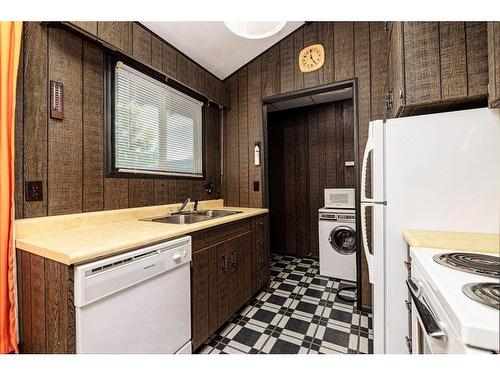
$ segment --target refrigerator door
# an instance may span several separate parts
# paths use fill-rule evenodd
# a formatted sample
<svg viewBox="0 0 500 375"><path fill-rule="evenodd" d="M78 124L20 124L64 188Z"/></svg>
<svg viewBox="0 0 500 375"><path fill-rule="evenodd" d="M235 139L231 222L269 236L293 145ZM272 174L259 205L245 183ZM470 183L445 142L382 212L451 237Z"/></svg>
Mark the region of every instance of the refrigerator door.
<svg viewBox="0 0 500 375"><path fill-rule="evenodd" d="M468 232L499 233L500 181L500 110L478 109L389 120L385 125L385 188L387 204L385 215L385 257L384 262L385 312L385 353L406 353L405 337L408 333L405 303L407 296L405 285L407 271L403 263L407 257L407 245L401 233L406 229L417 229ZM379 304L375 300L374 315L378 314ZM375 228L375 233L379 233L380 228ZM375 265L375 274L380 271Z"/></svg>
<svg viewBox="0 0 500 375"><path fill-rule="evenodd" d="M387 334L386 330L387 326L386 321L386 302L391 290L388 286L386 278L386 261L390 255L385 246L386 227L385 224L386 206L382 204L375 204L372 209L372 240L374 252L373 267L373 318L374 340L374 354L380 354L385 353L385 339Z"/></svg>

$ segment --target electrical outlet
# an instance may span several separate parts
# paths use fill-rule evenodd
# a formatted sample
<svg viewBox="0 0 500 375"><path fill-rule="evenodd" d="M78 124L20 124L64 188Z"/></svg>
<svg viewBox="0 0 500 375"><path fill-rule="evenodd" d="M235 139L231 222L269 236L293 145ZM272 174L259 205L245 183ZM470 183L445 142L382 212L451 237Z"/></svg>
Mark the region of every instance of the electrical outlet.
<svg viewBox="0 0 500 375"><path fill-rule="evenodd" d="M253 184L253 189L256 193L257 192L260 190L259 181L254 181Z"/></svg>
<svg viewBox="0 0 500 375"><path fill-rule="evenodd" d="M25 201L28 202L43 201L43 190L42 181L26 181L25 184Z"/></svg>

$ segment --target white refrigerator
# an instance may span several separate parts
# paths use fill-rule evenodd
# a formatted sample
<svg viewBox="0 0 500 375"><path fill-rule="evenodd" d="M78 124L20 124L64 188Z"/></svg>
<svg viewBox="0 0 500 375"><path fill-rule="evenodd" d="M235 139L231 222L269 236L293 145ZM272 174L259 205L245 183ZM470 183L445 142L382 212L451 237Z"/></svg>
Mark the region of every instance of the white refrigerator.
<svg viewBox="0 0 500 375"><path fill-rule="evenodd" d="M407 291L405 285L407 271L404 265L407 254L407 246L402 234L404 229L415 229L491 233L499 233L500 193L500 110L476 109L371 122L362 167L361 206L362 238L368 265L370 281L373 285L373 307L374 353L407 353L405 338L408 334L406 305ZM372 206L372 243L368 244L366 226L366 210ZM366 174L370 153L372 163L371 196L366 197Z"/></svg>

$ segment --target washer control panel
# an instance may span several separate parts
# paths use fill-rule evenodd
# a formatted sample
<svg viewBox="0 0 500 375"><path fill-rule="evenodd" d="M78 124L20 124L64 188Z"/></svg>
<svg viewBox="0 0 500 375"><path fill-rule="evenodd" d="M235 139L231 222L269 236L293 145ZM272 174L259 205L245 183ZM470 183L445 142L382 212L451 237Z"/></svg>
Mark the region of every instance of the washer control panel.
<svg viewBox="0 0 500 375"><path fill-rule="evenodd" d="M337 221L348 222L355 222L355 214L345 213L334 213L320 212L319 215L319 220Z"/></svg>

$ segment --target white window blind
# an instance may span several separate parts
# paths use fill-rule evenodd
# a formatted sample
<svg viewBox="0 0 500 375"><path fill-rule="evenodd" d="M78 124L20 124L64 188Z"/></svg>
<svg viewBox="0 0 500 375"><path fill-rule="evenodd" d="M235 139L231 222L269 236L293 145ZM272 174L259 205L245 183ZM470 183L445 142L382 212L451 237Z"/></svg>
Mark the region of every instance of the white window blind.
<svg viewBox="0 0 500 375"><path fill-rule="evenodd" d="M114 126L115 166L119 171L197 177L202 177L203 154L202 129L202 103L118 61L116 66L115 77L115 122Z"/></svg>

